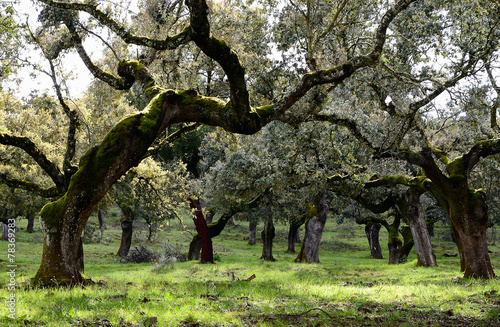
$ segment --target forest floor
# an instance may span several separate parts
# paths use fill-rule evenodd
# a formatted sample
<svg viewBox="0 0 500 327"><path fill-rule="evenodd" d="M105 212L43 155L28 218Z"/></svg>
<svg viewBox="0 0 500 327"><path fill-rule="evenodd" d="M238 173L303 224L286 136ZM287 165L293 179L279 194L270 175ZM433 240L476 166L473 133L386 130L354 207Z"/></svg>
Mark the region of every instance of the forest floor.
<svg viewBox="0 0 500 327"><path fill-rule="evenodd" d="M151 263L122 263L115 255L119 246L121 233L116 215L107 218L108 226L100 242L84 244L85 256L85 276L92 279L96 284L69 288L32 289L29 279L34 276L41 260L43 236L39 230L32 234L25 232L26 220L18 220L15 248L15 291L9 290L11 268L7 258L9 242L0 242L0 296L3 304L0 326L468 326L500 326L500 279L486 281L461 278L458 257L448 257L443 255L457 253L446 226L439 225L432 240L438 264L435 268L417 268L414 249L406 262L398 265L388 265L388 259L377 260L371 259L363 227L352 223L337 224L333 219L327 222L320 252L321 264L300 264L292 262L296 255L286 253L286 226L278 226L273 251L276 262L260 261L262 246L259 242L253 246L247 244L247 225L240 222L228 227L214 240L216 264L203 264L159 259ZM177 221L170 221L170 225L162 226L152 243L146 240L147 231L138 224L132 246L132 252L144 247L159 255L186 254L193 227L183 230ZM490 237L491 258L494 267L500 268L500 249ZM387 259L387 233L381 229L380 241ZM11 319L8 304L11 294L15 294L15 313Z"/></svg>

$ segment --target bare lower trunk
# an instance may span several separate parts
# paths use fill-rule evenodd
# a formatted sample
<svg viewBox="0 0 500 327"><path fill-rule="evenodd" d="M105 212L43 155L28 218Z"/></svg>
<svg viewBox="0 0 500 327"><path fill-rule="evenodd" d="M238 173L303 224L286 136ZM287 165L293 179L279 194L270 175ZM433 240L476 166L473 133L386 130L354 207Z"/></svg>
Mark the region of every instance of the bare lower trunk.
<svg viewBox="0 0 500 327"><path fill-rule="evenodd" d="M189 247L188 253L187 260L200 260L200 256L202 247L201 245L201 241L198 234L197 234L195 235L194 235Z"/></svg>
<svg viewBox="0 0 500 327"><path fill-rule="evenodd" d="M429 236L431 237L435 236L434 233L434 222L426 222L426 224Z"/></svg>
<svg viewBox="0 0 500 327"><path fill-rule="evenodd" d="M411 251L414 246L414 241L411 230L409 226L403 226L400 230L400 232L403 237L403 243L400 255L399 262L401 263L405 263Z"/></svg>
<svg viewBox="0 0 500 327"><path fill-rule="evenodd" d="M189 196L187 200L188 200L192 213L192 217L194 222L200 239L201 245L201 256L200 263L214 263L213 254L213 249L211 237L208 231L208 228L202 212L201 204L199 199L193 199Z"/></svg>
<svg viewBox="0 0 500 327"><path fill-rule="evenodd" d="M248 244L251 245L255 245L256 243L256 235L257 223L252 221L249 224L249 240Z"/></svg>
<svg viewBox="0 0 500 327"><path fill-rule="evenodd" d="M306 222L304 238L301 249L297 257L294 261L304 263L319 263L319 249L321 242L322 234L326 221L329 208L330 199L328 193L323 193L322 195L316 197L314 205L315 214L310 218Z"/></svg>
<svg viewBox="0 0 500 327"><path fill-rule="evenodd" d="M379 241L379 232L381 228L381 225L377 223L367 223L365 227L365 233L367 237L369 243L371 254L371 258L376 259L383 259L383 257L381 247Z"/></svg>
<svg viewBox="0 0 500 327"><path fill-rule="evenodd" d="M275 228L274 226L272 217L269 217L266 221L264 225L264 229L261 234L263 242L263 248L262 255L260 259L268 261L276 261L273 256L272 251L273 244L273 240L275 236Z"/></svg>
<svg viewBox="0 0 500 327"><path fill-rule="evenodd" d="M105 218L104 214L104 210L100 209L98 211L98 216L99 228L101 232L101 236L106 227Z"/></svg>
<svg viewBox="0 0 500 327"><path fill-rule="evenodd" d="M42 262L33 280L34 286L72 286L85 283L85 279L81 274L82 264L83 260L80 233L61 233L57 230L48 230L43 227L45 240L43 247L43 251Z"/></svg>
<svg viewBox="0 0 500 327"><path fill-rule="evenodd" d="M459 199L452 203L450 200L450 219L452 227L452 234L460 254L461 262L461 267L464 272L464 278L475 278L490 279L495 277L488 250L486 234L488 222L488 208L483 196L478 192L469 192L469 198Z"/></svg>
<svg viewBox="0 0 500 327"><path fill-rule="evenodd" d="M400 241L398 242L392 242L388 244L389 252L389 264L399 264L400 255L401 255L402 246L402 242Z"/></svg>
<svg viewBox="0 0 500 327"><path fill-rule="evenodd" d="M218 236L224 229L227 223L235 213L235 211L230 211L223 215L215 222L208 224L207 229L208 227L208 232L211 238ZM201 240L198 234L195 234L190 244L188 255L188 260L200 260L200 254L202 249L202 245ZM209 214L211 220L213 219L214 213Z"/></svg>
<svg viewBox="0 0 500 327"><path fill-rule="evenodd" d="M33 233L34 231L34 224L35 216L33 215L29 215L27 218L28 222L26 230L29 233Z"/></svg>
<svg viewBox="0 0 500 327"><path fill-rule="evenodd" d="M428 227L426 221L424 209L420 202L420 196L423 191L415 188L410 188L407 193L408 197L407 218L408 222L413 238L415 249L417 253L418 261L417 265L425 267L432 267L437 266L436 256L434 255L430 238Z"/></svg>
<svg viewBox="0 0 500 327"><path fill-rule="evenodd" d="M83 240L80 236L80 240L78 249L77 260L78 270L83 273L84 271L84 255L83 244Z"/></svg>
<svg viewBox="0 0 500 327"><path fill-rule="evenodd" d="M288 248L286 252L287 253L295 253L295 244L297 240L298 232L300 225L290 225L288 236Z"/></svg>
<svg viewBox="0 0 500 327"><path fill-rule="evenodd" d="M122 217L120 221L122 230L122 235L121 240L120 247L117 253L117 255L123 258L127 256L129 252L131 246L133 231L133 220L134 218L132 210L129 208L122 208Z"/></svg>
<svg viewBox="0 0 500 327"><path fill-rule="evenodd" d="M8 224L4 223L2 223L2 228L3 226L2 232L3 230L2 235L2 241L8 241L8 228L9 230Z"/></svg>

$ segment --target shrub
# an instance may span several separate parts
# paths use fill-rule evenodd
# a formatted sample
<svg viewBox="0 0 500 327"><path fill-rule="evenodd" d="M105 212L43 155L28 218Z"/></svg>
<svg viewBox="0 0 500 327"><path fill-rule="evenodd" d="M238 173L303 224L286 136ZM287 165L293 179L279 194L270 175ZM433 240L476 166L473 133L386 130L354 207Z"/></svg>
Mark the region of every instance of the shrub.
<svg viewBox="0 0 500 327"><path fill-rule="evenodd" d="M135 247L134 249L130 251L128 255L125 257L120 259L120 262L125 263L138 263L151 262L155 261L158 257L158 255L152 251L148 249L143 246L139 248Z"/></svg>

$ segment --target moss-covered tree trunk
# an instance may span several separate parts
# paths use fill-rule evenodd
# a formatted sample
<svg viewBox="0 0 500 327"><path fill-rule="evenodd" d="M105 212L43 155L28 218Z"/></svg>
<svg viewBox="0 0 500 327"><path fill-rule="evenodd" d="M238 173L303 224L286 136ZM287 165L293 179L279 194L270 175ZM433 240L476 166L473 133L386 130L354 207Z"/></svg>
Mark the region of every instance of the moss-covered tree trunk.
<svg viewBox="0 0 500 327"><path fill-rule="evenodd" d="M149 146L161 130L169 124L165 123L168 104L168 95L174 93L163 92L152 100L147 109L143 112L127 117L120 122L109 132L100 145L89 149L81 158L78 171L73 175L65 195L56 201L45 205L40 213L41 219L41 225L44 236L42 261L39 269L33 280L35 285L68 285L85 282L84 277L79 273L78 252L81 235L89 217L103 197L116 180L120 177L130 168L136 165L141 161Z"/></svg>
<svg viewBox="0 0 500 327"><path fill-rule="evenodd" d="M131 246L133 233L133 222L134 218L133 211L128 207L122 207L121 210L121 216L120 223L122 231L120 246L117 255L123 258L127 256L129 252Z"/></svg>
<svg viewBox="0 0 500 327"><path fill-rule="evenodd" d="M320 263L319 256L319 250L321 242L322 234L327 218L329 210L330 200L329 194L326 192L317 196L312 207L310 208L306 222L305 228L305 232L301 249L298 255L294 261L302 263Z"/></svg>
<svg viewBox="0 0 500 327"><path fill-rule="evenodd" d="M262 255L260 259L267 261L276 261L272 253L273 244L273 240L275 236L275 228L273 223L273 219L271 215L269 215L265 222L263 232L262 230L261 235L263 242L263 248Z"/></svg>
<svg viewBox="0 0 500 327"><path fill-rule="evenodd" d="M431 150L423 151L421 165L424 169L426 176L433 182L426 185L447 213L450 221L451 234L460 254L461 266L465 278L477 278L490 279L495 277L489 255L486 234L488 223L488 207L482 190L474 190L469 187L469 177L472 171L481 158L500 152L500 139L495 139L478 142L469 152L452 160L439 150L433 151L446 166L447 174L444 174L434 162Z"/></svg>
<svg viewBox="0 0 500 327"><path fill-rule="evenodd" d="M394 220L392 224L385 223L384 226L387 230L389 234L388 237L389 260L389 264L399 264L399 261L401 253L403 243L399 236L399 228L401 220L401 216L399 212L395 212Z"/></svg>
<svg viewBox="0 0 500 327"><path fill-rule="evenodd" d="M365 227L365 233L368 240L369 245L371 253L371 258L376 259L383 259L382 251L379 240L379 233L381 226L379 223L376 223L368 222Z"/></svg>

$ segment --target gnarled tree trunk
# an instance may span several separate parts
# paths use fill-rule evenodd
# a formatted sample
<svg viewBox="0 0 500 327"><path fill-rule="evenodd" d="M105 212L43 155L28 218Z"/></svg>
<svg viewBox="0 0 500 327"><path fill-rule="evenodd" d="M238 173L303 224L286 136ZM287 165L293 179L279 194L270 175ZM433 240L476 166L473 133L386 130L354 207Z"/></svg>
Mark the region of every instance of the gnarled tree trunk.
<svg viewBox="0 0 500 327"><path fill-rule="evenodd" d="M406 262L409 255L415 243L414 242L413 236L411 230L409 226L403 226L400 230L400 232L403 237L403 243L399 260L400 264Z"/></svg>
<svg viewBox="0 0 500 327"><path fill-rule="evenodd" d="M425 267L432 267L437 266L436 257L433 252L431 241L427 226L423 207L420 202L420 196L423 192L423 190L413 187L408 190L407 194L408 204L406 212L407 221L410 228L418 259L417 265Z"/></svg>
<svg viewBox="0 0 500 327"><path fill-rule="evenodd" d="M305 214L298 217L297 218L290 221L290 224L288 236L288 248L286 252L287 253L295 253L295 243L296 243L298 239L300 243L299 232L299 228L305 223L306 215L307 214Z"/></svg>
<svg viewBox="0 0 500 327"><path fill-rule="evenodd" d="M33 233L34 231L34 224L35 216L33 215L28 215L27 218L28 222L26 230L29 233Z"/></svg>
<svg viewBox="0 0 500 327"><path fill-rule="evenodd" d="M495 277L489 256L486 235L488 220L487 212L488 208L483 195L478 191L471 191L467 190L467 194L457 194L453 197L448 197L449 209L449 216L452 228L454 239L460 254L461 262L461 267L464 272L464 278L478 278L489 279Z"/></svg>
<svg viewBox="0 0 500 327"><path fill-rule="evenodd" d="M123 258L127 256L129 252L131 246L133 231L133 222L134 218L133 211L128 207L123 207L121 211L122 216L120 220L122 231L122 235L121 240L120 247L117 253L117 255Z"/></svg>
<svg viewBox="0 0 500 327"><path fill-rule="evenodd" d="M381 226L379 223L376 223L368 222L365 227L365 233L367 237L369 243L371 254L371 258L376 259L383 259L382 251L379 240L379 233Z"/></svg>
<svg viewBox="0 0 500 327"><path fill-rule="evenodd" d="M262 230L261 235L263 242L263 248L262 255L260 259L268 261L276 261L272 254L273 240L275 236L275 229L272 216L269 216L266 220L265 222L263 232Z"/></svg>
<svg viewBox="0 0 500 327"><path fill-rule="evenodd" d="M306 221L304 238L301 249L297 257L294 261L304 263L320 263L319 256L319 249L321 242L322 234L326 221L329 210L330 200L329 194L326 192L317 196L312 207L310 209L308 215L309 218Z"/></svg>
<svg viewBox="0 0 500 327"><path fill-rule="evenodd" d="M207 225L208 231L211 239L219 235L224 229L227 223L234 215L235 211L231 211L221 216L217 221L218 222L213 222ZM202 249L202 245L201 240L199 234L195 234L190 244L188 254L188 260L200 260L200 253ZM209 214L213 220L214 213Z"/></svg>

